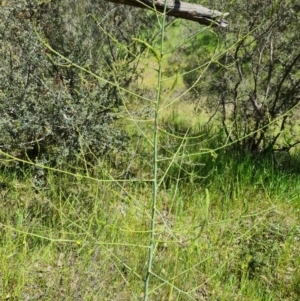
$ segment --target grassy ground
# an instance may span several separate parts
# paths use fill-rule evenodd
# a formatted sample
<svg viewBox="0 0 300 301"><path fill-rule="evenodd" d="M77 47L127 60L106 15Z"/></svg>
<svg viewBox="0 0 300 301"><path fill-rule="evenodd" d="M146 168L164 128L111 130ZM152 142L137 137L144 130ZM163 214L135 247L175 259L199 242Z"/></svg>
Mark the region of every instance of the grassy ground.
<svg viewBox="0 0 300 301"><path fill-rule="evenodd" d="M191 119L184 120L187 109L162 119L162 126L178 125L174 130L175 139L161 138L161 152L164 158L180 149L172 163L162 161L159 166L161 183L158 193L154 259L149 300L298 300L300 295L299 240L300 179L295 168L299 162L295 159L292 169L273 165L270 160L256 161L250 158L234 158L227 151L184 157L184 154L195 154L197 149L203 149L218 142L218 137L212 142L206 138L212 134L204 131L201 137L183 145L178 138L181 129L185 132L190 125ZM42 174L37 167L2 168L0 177L1 193L0 212L1 230L0 253L0 300L142 300L148 251L152 188L151 181L151 158L145 143L136 144L135 154L114 157L114 164L101 161L86 169L78 160L71 174L47 168Z"/></svg>

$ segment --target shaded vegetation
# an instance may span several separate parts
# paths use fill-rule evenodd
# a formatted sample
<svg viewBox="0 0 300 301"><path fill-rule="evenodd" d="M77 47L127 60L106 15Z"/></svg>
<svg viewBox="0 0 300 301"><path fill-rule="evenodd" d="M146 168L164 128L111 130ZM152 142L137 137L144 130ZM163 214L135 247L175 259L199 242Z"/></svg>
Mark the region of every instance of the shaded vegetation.
<svg viewBox="0 0 300 301"><path fill-rule="evenodd" d="M111 149L123 149L126 134L112 124L117 118L121 101L118 95L118 89L125 87L137 76L136 65L138 61L137 57L142 51L141 46L131 42L131 35L135 35L137 31L145 26L146 18L138 27L130 28L129 19L138 20L139 16L133 11L126 10L114 12L108 21L100 20L96 13L100 11L108 14L113 6L87 1L51 1L47 2L31 1L27 2L17 1L2 4L1 13L1 63L2 67L1 78L0 112L1 116L0 128L1 132L0 149L15 153L26 153L32 158L42 154L48 159L61 161L81 151L87 154L100 155ZM144 36L147 36L147 31L143 30ZM51 47L58 53L53 53ZM97 79L91 73L97 74ZM83 69L78 69L75 65L79 66ZM109 38L114 34L114 39Z"/></svg>

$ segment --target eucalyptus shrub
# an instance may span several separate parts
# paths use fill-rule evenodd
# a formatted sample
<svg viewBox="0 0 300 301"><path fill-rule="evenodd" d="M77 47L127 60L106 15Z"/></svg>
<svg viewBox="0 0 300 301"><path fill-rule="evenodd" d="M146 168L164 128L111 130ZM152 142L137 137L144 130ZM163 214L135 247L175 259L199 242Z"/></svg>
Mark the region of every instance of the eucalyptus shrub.
<svg viewBox="0 0 300 301"><path fill-rule="evenodd" d="M43 154L56 159L65 158L80 151L88 154L99 155L111 149L122 149L127 139L122 131L114 124L121 102L118 92L119 87L127 87L136 74L136 65L134 61L142 49L130 40L131 32L117 28L117 24L123 24L128 30L129 18L135 19L135 13L117 9L108 3L88 1L58 1L44 2L34 0L30 1L6 1L2 3L0 30L0 63L1 67L0 80L0 149L20 155L26 153L34 157ZM68 63L63 57L104 79L101 81ZM54 54L47 45L58 52L61 56ZM107 82L119 83L113 86ZM137 25L132 31L139 30Z"/></svg>
<svg viewBox="0 0 300 301"><path fill-rule="evenodd" d="M222 117L222 122L229 141L237 141L236 145L239 150L246 150L254 154L264 154L278 150L289 150L299 143L299 137L296 132L297 119L296 114L299 103L300 84L299 75L300 60L299 41L299 29L300 22L299 5L292 1L280 1L250 2L236 1L229 9L235 21L227 32L222 35L222 42L227 51L219 58L218 63L213 65L212 72L214 72L210 89L210 105L218 106Z"/></svg>
<svg viewBox="0 0 300 301"><path fill-rule="evenodd" d="M209 3L223 11L229 11L230 25L224 30L219 30L211 34L200 35L192 49L191 54L185 68L184 81L192 90L202 104L206 98L205 106L218 116L229 141L240 151L245 151L257 155L268 154L275 151L286 151L300 143L296 128L299 102L300 85L299 74L300 61L299 42L300 9L298 4L294 1L243 1L239 0L228 3L216 0ZM202 75L203 68L198 68L207 61L207 52L212 58L204 78Z"/></svg>

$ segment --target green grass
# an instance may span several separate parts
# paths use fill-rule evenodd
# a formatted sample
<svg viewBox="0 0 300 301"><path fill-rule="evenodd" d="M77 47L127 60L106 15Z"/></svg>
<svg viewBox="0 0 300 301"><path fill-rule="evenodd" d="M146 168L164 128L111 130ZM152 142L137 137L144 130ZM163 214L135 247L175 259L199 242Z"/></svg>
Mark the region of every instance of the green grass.
<svg viewBox="0 0 300 301"><path fill-rule="evenodd" d="M276 170L269 160L258 162L249 157L237 159L224 152L212 161L211 155L197 156L203 165L191 171L184 167L185 162L178 162L165 179L169 185L161 184L158 195L152 276L149 289L149 300L297 300L300 294L299 247L299 227L300 181L298 175L291 172ZM118 181L117 176L119 171L100 161L88 179L85 174L69 175L48 169L39 185L35 186L35 173L29 169L21 173L7 168L2 169L0 180L1 187L0 218L1 224L0 259L0 300L29 300L35 297L41 300L141 300L147 262L152 190L151 183L142 181L146 170L136 170L134 177L125 182ZM136 165L142 160L137 158Z"/></svg>

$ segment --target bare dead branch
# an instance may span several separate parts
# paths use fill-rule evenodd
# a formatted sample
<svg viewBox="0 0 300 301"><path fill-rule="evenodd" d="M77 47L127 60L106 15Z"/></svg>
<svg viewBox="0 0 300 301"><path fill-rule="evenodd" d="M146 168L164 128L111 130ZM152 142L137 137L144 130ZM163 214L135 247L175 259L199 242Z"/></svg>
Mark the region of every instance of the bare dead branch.
<svg viewBox="0 0 300 301"><path fill-rule="evenodd" d="M155 9L160 12L164 12L165 6L166 4L166 14L172 16L197 22L204 25L209 25L221 27L228 27L228 22L222 18L229 15L229 13L224 13L204 7L202 5L190 3L183 2L179 0L103 0L106 1L121 4L143 8L151 9Z"/></svg>

